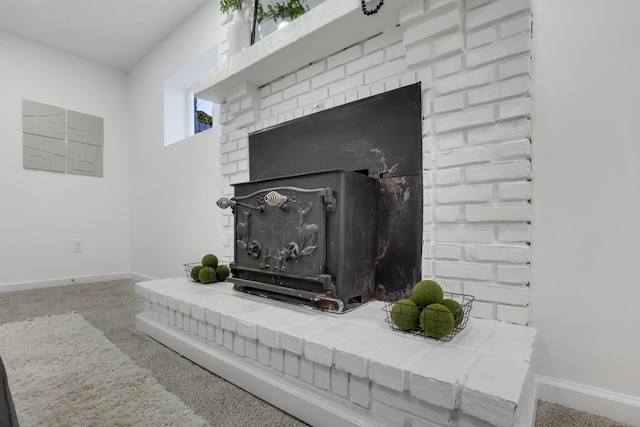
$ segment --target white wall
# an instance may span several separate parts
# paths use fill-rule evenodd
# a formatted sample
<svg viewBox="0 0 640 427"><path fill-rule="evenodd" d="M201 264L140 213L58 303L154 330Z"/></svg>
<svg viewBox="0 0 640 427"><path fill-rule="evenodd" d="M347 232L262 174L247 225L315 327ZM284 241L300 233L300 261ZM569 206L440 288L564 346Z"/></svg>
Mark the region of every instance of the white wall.
<svg viewBox="0 0 640 427"><path fill-rule="evenodd" d="M128 122L127 93L127 77L123 73L82 60L5 33L0 32L0 51L3 55L0 76L0 201L0 289L7 290L56 284L69 284L72 277L78 282L102 278L127 276L129 269ZM97 116L104 118L104 177L100 178L23 169L22 140L22 99L32 100ZM85 240L84 254L72 253L72 240L79 237Z"/></svg>
<svg viewBox="0 0 640 427"><path fill-rule="evenodd" d="M163 131L164 104L163 99L165 81L216 45L224 37L218 10L218 2L211 1L192 17L142 61L130 72L130 108L132 113L131 140L131 271L137 275L156 278L179 277L184 274L183 263L198 262L205 253L219 253L220 210L214 203L220 197L219 170L219 129L212 129L165 147Z"/></svg>
<svg viewBox="0 0 640 427"><path fill-rule="evenodd" d="M638 276L640 221L640 144L638 140L638 125L640 90L640 63L638 54L640 2L632 0L611 2L538 0L533 2L533 147L532 324L539 329L534 369L542 376L541 397L638 425L640 421L640 371L637 366L640 349L637 327L640 323L640 287Z"/></svg>

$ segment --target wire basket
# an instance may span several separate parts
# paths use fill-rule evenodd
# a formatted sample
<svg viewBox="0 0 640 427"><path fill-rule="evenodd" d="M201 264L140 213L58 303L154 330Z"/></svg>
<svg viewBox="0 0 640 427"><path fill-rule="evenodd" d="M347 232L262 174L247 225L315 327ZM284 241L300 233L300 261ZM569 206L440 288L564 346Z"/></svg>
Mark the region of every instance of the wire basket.
<svg viewBox="0 0 640 427"><path fill-rule="evenodd" d="M194 262L196 263L189 263L183 264L184 266L185 272L188 279L191 282L203 284L203 283L198 280L194 279L191 275L191 273L194 267L203 265L199 262ZM228 268L230 263L219 261L218 266L222 265L226 265ZM216 279L213 283L215 283L220 282L220 281Z"/></svg>
<svg viewBox="0 0 640 427"><path fill-rule="evenodd" d="M416 310L410 307L409 303L405 304L398 302L385 302L383 309L386 314L386 321L393 330L426 338L444 341L449 341L466 327L475 297L469 295L444 292L444 299L450 299L456 301L461 307L450 312L453 314L453 321L451 321L451 317L443 311L427 307L417 306L419 316L416 318ZM423 330L420 324L420 320L423 316L427 319L425 323L428 331ZM394 313L392 320L392 307L396 304L404 305ZM424 314L424 310L429 310L428 314Z"/></svg>

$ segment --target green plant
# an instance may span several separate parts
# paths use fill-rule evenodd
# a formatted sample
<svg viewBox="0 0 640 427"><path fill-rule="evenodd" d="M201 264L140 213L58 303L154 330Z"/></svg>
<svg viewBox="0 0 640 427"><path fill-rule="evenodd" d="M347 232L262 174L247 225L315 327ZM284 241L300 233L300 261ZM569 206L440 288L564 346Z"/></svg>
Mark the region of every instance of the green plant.
<svg viewBox="0 0 640 427"><path fill-rule="evenodd" d="M223 13L227 13L231 12L236 9L242 9L243 0L220 0L220 11Z"/></svg>
<svg viewBox="0 0 640 427"><path fill-rule="evenodd" d="M260 23L273 18L277 23L279 19L284 20L293 20L304 14L310 8L304 4L304 0L288 0L283 2L276 2L272 4L267 4L265 9L260 2L258 5L257 21Z"/></svg>

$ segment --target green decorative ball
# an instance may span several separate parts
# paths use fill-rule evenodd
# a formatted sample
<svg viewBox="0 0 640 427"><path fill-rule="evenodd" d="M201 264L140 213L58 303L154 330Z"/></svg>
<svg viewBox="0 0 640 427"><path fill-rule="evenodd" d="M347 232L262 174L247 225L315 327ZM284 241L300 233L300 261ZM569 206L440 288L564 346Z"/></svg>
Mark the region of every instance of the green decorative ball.
<svg viewBox="0 0 640 427"><path fill-rule="evenodd" d="M464 311L461 306L461 305L458 301L451 299L443 299L441 304L447 307L451 312L454 316L454 328L459 326L463 319L464 315Z"/></svg>
<svg viewBox="0 0 640 427"><path fill-rule="evenodd" d="M202 265L211 267L215 269L218 265L218 259L216 255L212 254L207 254L203 256L202 261Z"/></svg>
<svg viewBox="0 0 640 427"><path fill-rule="evenodd" d="M211 283L215 282L216 278L216 271L214 268L207 266L203 266L200 270L198 274L199 281L205 284Z"/></svg>
<svg viewBox="0 0 640 427"><path fill-rule="evenodd" d="M421 313L420 318L420 325L424 332L430 337L439 339L451 333L454 327L454 316L448 308L442 304L434 303L424 308Z"/></svg>
<svg viewBox="0 0 640 427"><path fill-rule="evenodd" d="M438 283L432 280L422 280L414 286L410 299L415 302L418 306L425 307L434 303L440 303L444 297L442 288Z"/></svg>
<svg viewBox="0 0 640 427"><path fill-rule="evenodd" d="M414 302L409 299L401 299L394 303L391 309L391 320L398 328L405 331L413 329L418 326L420 317L420 309Z"/></svg>
<svg viewBox="0 0 640 427"><path fill-rule="evenodd" d="M202 269L202 267L201 265L197 265L192 268L190 274L191 278L195 281L199 281L198 275L200 270Z"/></svg>
<svg viewBox="0 0 640 427"><path fill-rule="evenodd" d="M228 266L224 265L220 265L216 267L216 272L217 280L220 281L225 281L230 275L230 270Z"/></svg>

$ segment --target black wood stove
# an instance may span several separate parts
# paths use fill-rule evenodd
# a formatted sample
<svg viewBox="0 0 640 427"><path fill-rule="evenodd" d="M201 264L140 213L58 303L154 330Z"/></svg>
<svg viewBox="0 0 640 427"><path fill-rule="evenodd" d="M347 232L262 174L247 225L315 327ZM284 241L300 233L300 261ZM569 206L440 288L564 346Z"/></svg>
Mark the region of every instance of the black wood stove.
<svg viewBox="0 0 640 427"><path fill-rule="evenodd" d="M330 170L286 177L253 181L234 185L235 195L231 200L223 198L217 202L220 207L232 206L234 210L235 234L234 261L231 265L232 278L228 278L237 290L290 301L299 301L326 310L341 312L370 300L373 295L375 284L376 232L376 180L361 173L342 170Z"/></svg>
<svg viewBox="0 0 640 427"><path fill-rule="evenodd" d="M220 207L233 207L235 226L234 259L231 278L237 290L278 298L305 302L323 309L341 312L373 299L395 299L405 294L421 277L423 234L423 191L421 87L416 84L312 114L249 134L249 182L234 185L234 197L219 199Z"/></svg>

